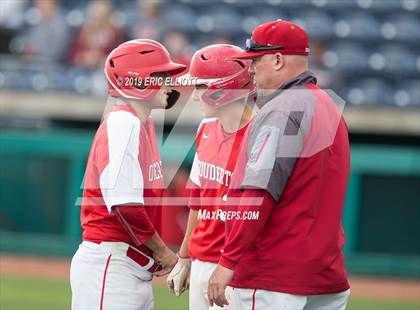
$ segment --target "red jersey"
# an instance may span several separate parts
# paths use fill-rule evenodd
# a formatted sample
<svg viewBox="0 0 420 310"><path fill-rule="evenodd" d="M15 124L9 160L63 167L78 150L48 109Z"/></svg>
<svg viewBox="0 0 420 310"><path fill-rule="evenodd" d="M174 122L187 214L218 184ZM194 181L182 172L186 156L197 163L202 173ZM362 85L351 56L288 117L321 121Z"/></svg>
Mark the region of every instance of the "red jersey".
<svg viewBox="0 0 420 310"><path fill-rule="evenodd" d="M249 193L268 193L268 202L258 207L261 213L265 212L263 224L256 221L227 222L228 234L224 252L219 262L223 266L236 270L231 285L240 288L261 289L301 295L329 294L344 291L349 288L342 250L344 243L344 235L342 227L342 215L350 165L350 155L347 127L335 103L327 93L317 88L315 79L310 72L306 72L287 83L270 99L260 104L260 110L254 120L240 155L228 199L232 196L241 195L235 187L243 190L243 198Z"/></svg>
<svg viewBox="0 0 420 310"><path fill-rule="evenodd" d="M225 133L219 120L215 118L203 119L197 132L196 145L196 152L190 175L190 180L195 188L196 194L191 196L199 197L200 205L194 204L190 204L190 208L199 210L199 220L198 224L191 234L189 241L189 257L205 261L217 263L224 245L225 237L225 224L222 216L213 217L216 211L224 208L224 203L232 176L232 172L235 165L240 144L248 127L248 124L243 127L234 133Z"/></svg>
<svg viewBox="0 0 420 310"><path fill-rule="evenodd" d="M134 246L134 243L112 210L112 206L124 204L143 204L146 212L155 230L159 232L161 224L161 208L157 207L163 187L163 178L159 153L157 145L153 121L150 116L144 124L140 121L130 106L125 104L117 104L111 112L106 115L94 138L87 164L81 212L81 223L83 230L83 240L97 242L105 241L118 242L125 242ZM139 240L144 240L144 236L136 228L132 227ZM151 251L144 246L144 250L151 256Z"/></svg>

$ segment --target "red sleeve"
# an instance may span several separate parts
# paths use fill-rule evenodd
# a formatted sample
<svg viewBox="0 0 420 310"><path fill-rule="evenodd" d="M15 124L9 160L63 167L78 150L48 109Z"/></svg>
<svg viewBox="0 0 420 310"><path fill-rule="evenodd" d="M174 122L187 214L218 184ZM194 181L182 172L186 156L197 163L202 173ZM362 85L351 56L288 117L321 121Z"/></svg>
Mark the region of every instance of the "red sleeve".
<svg viewBox="0 0 420 310"><path fill-rule="evenodd" d="M119 205L113 207L112 212L115 212L117 217L121 223L132 239L135 245L138 246L144 243L151 237L155 234L155 229L144 207L140 205Z"/></svg>
<svg viewBox="0 0 420 310"><path fill-rule="evenodd" d="M254 241L259 233L265 225L271 213L275 206L275 202L271 195L267 191L260 189L245 189L243 192L238 209L242 214L246 211L259 211L258 220L231 220L231 222L226 224L230 226L230 228L226 237L226 241L223 253L219 261L219 264L225 267L234 270L242 255L244 254Z"/></svg>

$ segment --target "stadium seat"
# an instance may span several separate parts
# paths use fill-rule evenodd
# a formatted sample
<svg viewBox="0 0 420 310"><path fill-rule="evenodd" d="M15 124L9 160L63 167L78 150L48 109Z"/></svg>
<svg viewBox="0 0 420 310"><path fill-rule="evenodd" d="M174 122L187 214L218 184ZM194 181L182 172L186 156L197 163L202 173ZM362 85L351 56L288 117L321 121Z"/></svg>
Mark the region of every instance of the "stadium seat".
<svg viewBox="0 0 420 310"><path fill-rule="evenodd" d="M409 43L418 43L420 39L420 21L415 15L406 13L404 14L393 15L384 22L381 28L382 35L385 39L403 41Z"/></svg>
<svg viewBox="0 0 420 310"><path fill-rule="evenodd" d="M281 8L295 10L305 8L307 8L311 6L311 0L298 0L300 1L292 0L266 0L265 2L270 5Z"/></svg>
<svg viewBox="0 0 420 310"><path fill-rule="evenodd" d="M332 0L331 0L324 0L325 1L326 3L322 5L324 7L328 9L333 10L338 12L342 12L347 10L351 10L357 8L357 2L355 1ZM311 2L315 2L324 1L322 0L314 0Z"/></svg>
<svg viewBox="0 0 420 310"><path fill-rule="evenodd" d="M364 71L368 70L368 62L369 54L367 50L363 48L362 44L356 43L346 42L342 42L334 45L325 53L324 57L324 61L327 66L331 68L337 69L341 71L350 72L356 72Z"/></svg>
<svg viewBox="0 0 420 310"><path fill-rule="evenodd" d="M288 20L288 16L286 12L280 8L276 8L264 6L258 6L254 8L249 7L243 11L242 27L243 31L248 34L252 32L255 27L262 23L280 19Z"/></svg>
<svg viewBox="0 0 420 310"><path fill-rule="evenodd" d="M56 69L49 71L47 75L50 83L49 87L50 89L54 89L60 91L73 91L73 88L67 77L67 72L68 71L63 68L56 68Z"/></svg>
<svg viewBox="0 0 420 310"><path fill-rule="evenodd" d="M193 37L193 43L192 47L194 51L210 44L211 41L212 43L214 38L212 35L208 34L198 34Z"/></svg>
<svg viewBox="0 0 420 310"><path fill-rule="evenodd" d="M395 73L403 75L408 74L414 74L418 73L417 62L418 57L409 49L402 45L386 45L378 48L378 53L384 57L384 71L391 73Z"/></svg>
<svg viewBox="0 0 420 310"><path fill-rule="evenodd" d="M85 12L83 9L79 8L75 8L66 12L65 18L66 20L66 24L71 27L76 28L82 26L85 21L86 15L85 17Z"/></svg>
<svg viewBox="0 0 420 310"><path fill-rule="evenodd" d="M140 19L139 16L139 11L138 7L136 3L129 3L121 7L121 13L125 21L126 28L130 31L128 32L131 33L135 30L134 29L138 24Z"/></svg>
<svg viewBox="0 0 420 310"><path fill-rule="evenodd" d="M215 35L226 35L231 36L236 35L242 32L242 28L241 24L242 18L236 11L226 6L206 6L205 13L198 17L196 25L199 31L204 32L210 32Z"/></svg>
<svg viewBox="0 0 420 310"><path fill-rule="evenodd" d="M407 80L400 83L398 88L394 91L394 98L395 105L403 107L407 106L408 107L413 107L420 108L420 80Z"/></svg>
<svg viewBox="0 0 420 310"><path fill-rule="evenodd" d="M357 12L340 16L337 21L335 25L335 32L338 37L344 38L348 38L360 40L372 40L380 38L380 25L378 21L374 15L363 12Z"/></svg>
<svg viewBox="0 0 420 310"><path fill-rule="evenodd" d="M391 0L392 1L386 0L356 0L357 4L359 8L372 11L384 12L385 11L393 11L401 9L401 1L397 1Z"/></svg>
<svg viewBox="0 0 420 310"><path fill-rule="evenodd" d="M313 39L327 39L333 36L334 32L334 22L332 18L327 14L320 10L311 9L313 10L304 10L294 18L293 17L293 21L300 25L307 31L310 38Z"/></svg>
<svg viewBox="0 0 420 310"><path fill-rule="evenodd" d="M190 33L194 31L196 26L195 23L197 19L197 15L195 11L189 7L185 5L170 5L165 8L163 15L163 19L165 22L167 29L168 29Z"/></svg>
<svg viewBox="0 0 420 310"><path fill-rule="evenodd" d="M420 0L401 0L401 5L404 10L415 13L416 12L417 14L420 13Z"/></svg>
<svg viewBox="0 0 420 310"><path fill-rule="evenodd" d="M23 75L19 72L15 70L1 70L0 73L0 88L3 89L21 89L30 88L30 84L27 79L23 77Z"/></svg>
<svg viewBox="0 0 420 310"><path fill-rule="evenodd" d="M350 85L347 89L346 94L346 101L353 105L393 105L393 99L391 95L394 91L389 84L382 79L378 78L365 78L363 79L359 79L352 83Z"/></svg>
<svg viewBox="0 0 420 310"><path fill-rule="evenodd" d="M86 70L78 68L71 68L66 72L66 76L68 80L68 83L74 92L81 94L88 94L91 89L92 85L90 75L91 77L91 72L88 70Z"/></svg>

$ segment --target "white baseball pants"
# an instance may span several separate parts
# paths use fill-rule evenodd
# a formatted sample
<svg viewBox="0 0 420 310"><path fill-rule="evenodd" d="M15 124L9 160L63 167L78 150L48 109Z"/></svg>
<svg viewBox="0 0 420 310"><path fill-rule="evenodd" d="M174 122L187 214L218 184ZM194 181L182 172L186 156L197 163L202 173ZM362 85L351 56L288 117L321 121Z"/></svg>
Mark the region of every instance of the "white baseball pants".
<svg viewBox="0 0 420 310"><path fill-rule="evenodd" d="M215 305L211 307L208 301L207 292L208 285L208 281L213 272L216 268L217 264L209 262L205 262L196 259L192 262L190 278L189 299L189 310L213 310L222 309L227 310L231 309L231 297L230 295L232 291L232 287L227 287L225 293L227 298L229 302L229 305L222 308Z"/></svg>
<svg viewBox="0 0 420 310"><path fill-rule="evenodd" d="M263 290L247 289L233 288L232 297L234 305L234 309L243 310L314 310L345 310L348 299L350 294L350 290L334 294L318 295L296 295L271 291Z"/></svg>
<svg viewBox="0 0 420 310"><path fill-rule="evenodd" d="M153 310L152 274L143 268L126 255L129 245L122 242L103 242L99 244L84 241L79 247L73 258L71 263L70 278L72 294L72 310Z"/></svg>

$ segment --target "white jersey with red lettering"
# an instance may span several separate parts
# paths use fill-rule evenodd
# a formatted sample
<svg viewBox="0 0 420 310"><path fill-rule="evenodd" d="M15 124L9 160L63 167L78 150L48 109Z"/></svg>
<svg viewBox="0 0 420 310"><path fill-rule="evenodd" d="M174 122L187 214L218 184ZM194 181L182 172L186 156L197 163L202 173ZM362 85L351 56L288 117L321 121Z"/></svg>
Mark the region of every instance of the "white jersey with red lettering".
<svg viewBox="0 0 420 310"><path fill-rule="evenodd" d="M210 307L207 297L207 288L208 280L217 265L225 240L225 225L223 216L224 204L241 143L248 129L248 124L232 134L226 132L217 118L203 119L197 132L196 145L196 152L190 175L190 180L193 187L191 197L199 203L193 203L193 199L190 200L190 208L198 211L199 220L189 239L189 254L193 261L190 278L190 309L220 309L216 306ZM230 295L228 288L226 294Z"/></svg>
<svg viewBox="0 0 420 310"><path fill-rule="evenodd" d="M125 204L142 204L155 230L159 233L161 224L161 208L158 207L163 187L163 178L153 121L150 117L146 122L141 122L129 105L121 103L115 105L114 109L106 115L94 138L87 165L81 211L81 223L83 230L83 241L73 258L71 268L72 309L153 309L153 298L151 285L152 273L157 266L152 258L153 252L144 245L137 246L118 219L115 212L111 212L113 206ZM133 226L131 233L143 241L141 232Z"/></svg>

